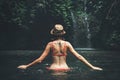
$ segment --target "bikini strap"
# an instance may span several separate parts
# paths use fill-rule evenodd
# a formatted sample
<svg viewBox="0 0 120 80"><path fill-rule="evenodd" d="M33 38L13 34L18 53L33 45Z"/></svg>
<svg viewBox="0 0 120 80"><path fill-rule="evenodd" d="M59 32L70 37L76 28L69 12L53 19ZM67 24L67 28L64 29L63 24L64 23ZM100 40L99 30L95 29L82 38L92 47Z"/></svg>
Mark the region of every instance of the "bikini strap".
<svg viewBox="0 0 120 80"><path fill-rule="evenodd" d="M60 48L60 53L63 53L62 56L64 55L65 56L67 55L64 53L63 52L66 48L66 42L64 43L63 50L61 48L61 43L60 42L58 43ZM53 43L54 45L53 41L50 45L51 45L51 50L54 54L54 47Z"/></svg>

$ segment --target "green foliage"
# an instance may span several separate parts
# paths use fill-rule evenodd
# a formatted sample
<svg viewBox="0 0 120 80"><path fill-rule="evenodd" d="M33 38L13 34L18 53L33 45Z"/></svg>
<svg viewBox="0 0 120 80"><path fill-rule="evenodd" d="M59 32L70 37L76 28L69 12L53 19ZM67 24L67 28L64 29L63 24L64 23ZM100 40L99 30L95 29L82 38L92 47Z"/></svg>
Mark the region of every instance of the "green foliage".
<svg viewBox="0 0 120 80"><path fill-rule="evenodd" d="M120 32L114 31L115 32L111 33L111 36L106 40L108 40L106 44L107 46L108 44L108 47L116 48L117 49L118 48L119 50L120 44Z"/></svg>
<svg viewBox="0 0 120 80"><path fill-rule="evenodd" d="M5 26L8 24L13 24L10 26L18 26L25 29L33 27L31 24L35 25L36 19L40 19L38 17L45 15L48 15L53 17L54 18L59 18L63 23L63 24L67 26L66 28L69 29L73 28L73 20L72 16L73 16L76 22L77 27L81 29L86 28L84 26L85 21L85 17L87 17L87 20L89 24L89 28L91 32L91 36L94 44L99 46L97 40L99 39L99 41L105 46L115 47L113 45L113 44L119 46L120 44L120 35L119 31L120 27L119 28L120 22L119 24L120 18L120 14L119 16L120 10L119 11L120 4L119 6L120 1L118 0L0 0L0 22ZM99 38L97 37L99 36Z"/></svg>
<svg viewBox="0 0 120 80"><path fill-rule="evenodd" d="M11 21L19 25L22 25L24 20L25 20L25 16L27 15L25 15L27 10L24 2L22 1L18 3L14 3L13 5L15 6L12 8L13 12L12 14L13 18L12 16Z"/></svg>
<svg viewBox="0 0 120 80"><path fill-rule="evenodd" d="M50 9L50 13L54 16L58 17L62 17L62 19L65 23L67 26L71 26L70 19L71 21L70 17L71 19L70 13L71 7L72 9L71 0L66 0L60 1L62 0L58 0L56 1L51 1Z"/></svg>

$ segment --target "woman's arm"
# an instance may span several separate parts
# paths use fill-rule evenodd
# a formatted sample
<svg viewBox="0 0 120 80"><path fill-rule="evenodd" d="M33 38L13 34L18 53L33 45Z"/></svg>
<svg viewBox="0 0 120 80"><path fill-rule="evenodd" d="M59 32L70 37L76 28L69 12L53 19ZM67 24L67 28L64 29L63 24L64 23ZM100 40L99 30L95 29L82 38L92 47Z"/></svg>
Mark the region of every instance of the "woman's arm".
<svg viewBox="0 0 120 80"><path fill-rule="evenodd" d="M74 55L81 61L91 68L95 70L102 70L102 68L96 67L91 64L81 55L77 53L69 42L68 43L68 47L70 52Z"/></svg>
<svg viewBox="0 0 120 80"><path fill-rule="evenodd" d="M50 43L48 43L46 47L41 56L32 62L26 65L22 65L18 66L18 68L23 69L25 69L29 67L38 63L41 63L48 54L50 50Z"/></svg>

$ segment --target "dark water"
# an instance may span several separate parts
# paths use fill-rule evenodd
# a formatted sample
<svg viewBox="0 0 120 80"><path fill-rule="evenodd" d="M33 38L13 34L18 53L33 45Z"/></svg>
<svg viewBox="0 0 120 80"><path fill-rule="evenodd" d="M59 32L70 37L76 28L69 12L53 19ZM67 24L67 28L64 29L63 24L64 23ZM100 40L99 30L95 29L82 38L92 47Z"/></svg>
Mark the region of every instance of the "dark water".
<svg viewBox="0 0 120 80"><path fill-rule="evenodd" d="M56 74L51 72L46 70L45 67L50 65L51 59L52 58L48 57L43 61L43 63L35 65L31 67L26 70L23 70L17 69L17 66L21 64L25 64L30 62L37 58L40 55L41 51L22 51L18 50L20 51L0 51L0 80L120 80L120 53L117 51L77 51L82 55L91 63L97 66L99 66L103 68L103 71L94 71L92 70L84 64L76 59L75 57L70 54L69 53L67 61L69 66L73 68L73 70L69 72L63 74L63 73L58 75L54 75L52 74Z"/></svg>

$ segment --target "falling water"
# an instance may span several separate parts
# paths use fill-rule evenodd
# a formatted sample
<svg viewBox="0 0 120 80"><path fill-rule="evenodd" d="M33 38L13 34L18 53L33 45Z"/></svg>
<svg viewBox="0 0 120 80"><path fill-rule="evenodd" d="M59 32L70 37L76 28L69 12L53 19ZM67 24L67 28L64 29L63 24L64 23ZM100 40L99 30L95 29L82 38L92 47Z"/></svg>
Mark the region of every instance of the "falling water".
<svg viewBox="0 0 120 80"><path fill-rule="evenodd" d="M87 15L85 15L84 18L84 26L86 26L86 31L87 35L86 33L87 42L87 46L85 47L90 48L92 47L91 44L91 33L90 32L88 19ZM84 0L84 10L85 14L87 14L87 10L86 12L87 9L87 5L86 7L87 0Z"/></svg>
<svg viewBox="0 0 120 80"><path fill-rule="evenodd" d="M84 14L85 14L81 21L82 21L83 25L82 26L77 24L79 23L77 19L79 19L74 15L76 14L72 11L70 11L73 24L72 27L73 27L73 31L72 42L74 46L74 47L85 48L91 48L92 47L91 44L91 36L89 24L88 19L87 13L86 9L87 11L87 6L86 5L87 1L85 0L84 1Z"/></svg>
<svg viewBox="0 0 120 80"><path fill-rule="evenodd" d="M87 45L86 47L89 48L91 48L91 33L90 32L88 19L85 15L84 22L86 24L84 24L86 27L86 33Z"/></svg>
<svg viewBox="0 0 120 80"><path fill-rule="evenodd" d="M77 35L78 33L77 32L78 28L77 30L77 25L75 17L73 12L71 10L71 16L73 23L73 33L74 35L72 37L73 44L75 47L78 46L77 41L78 40Z"/></svg>
<svg viewBox="0 0 120 80"><path fill-rule="evenodd" d="M87 16L84 16L84 19L82 23L83 23L85 28L83 29L85 29L84 32L80 29L82 28L78 28L80 27L77 23L77 21L73 12L71 10L71 17L73 22L73 26L71 27L73 27L73 31L72 42L75 48L76 47L87 48L91 48L91 43L90 39L91 41L91 36L89 26L89 24ZM83 36L84 35L86 36Z"/></svg>

